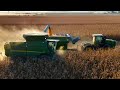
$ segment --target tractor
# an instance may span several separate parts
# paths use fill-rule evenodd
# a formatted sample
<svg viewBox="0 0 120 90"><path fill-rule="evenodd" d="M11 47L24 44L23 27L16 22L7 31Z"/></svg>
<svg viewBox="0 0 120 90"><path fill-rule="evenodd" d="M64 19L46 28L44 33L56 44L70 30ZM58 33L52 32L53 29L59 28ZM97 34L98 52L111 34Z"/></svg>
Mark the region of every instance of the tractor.
<svg viewBox="0 0 120 90"><path fill-rule="evenodd" d="M100 49L104 49L115 48L116 44L116 40L109 39L105 38L107 37L102 34L94 34L92 35L93 39L92 43L86 42L87 43L82 43L81 48L82 51L95 50Z"/></svg>

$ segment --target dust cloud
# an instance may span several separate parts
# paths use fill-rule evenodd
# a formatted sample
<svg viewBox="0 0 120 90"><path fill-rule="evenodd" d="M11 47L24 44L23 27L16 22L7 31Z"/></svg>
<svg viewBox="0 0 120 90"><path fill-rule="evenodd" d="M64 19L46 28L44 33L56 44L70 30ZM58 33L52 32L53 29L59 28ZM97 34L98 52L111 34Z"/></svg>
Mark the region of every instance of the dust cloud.
<svg viewBox="0 0 120 90"><path fill-rule="evenodd" d="M7 42L25 42L25 39L23 38L23 34L32 33L43 33L42 30L40 30L36 28L32 28L24 27L21 29L20 30L13 26L10 26L10 29L9 26L6 28L2 26L0 26L0 60L4 59L3 58L3 56L5 56L4 48L4 44Z"/></svg>

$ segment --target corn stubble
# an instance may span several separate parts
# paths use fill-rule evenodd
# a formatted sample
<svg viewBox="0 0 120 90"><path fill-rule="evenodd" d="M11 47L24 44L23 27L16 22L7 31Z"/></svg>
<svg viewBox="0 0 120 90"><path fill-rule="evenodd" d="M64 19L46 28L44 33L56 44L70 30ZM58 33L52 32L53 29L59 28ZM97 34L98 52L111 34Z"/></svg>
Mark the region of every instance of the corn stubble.
<svg viewBox="0 0 120 90"><path fill-rule="evenodd" d="M68 51L66 55L63 57L57 56L54 60L54 61L49 58L44 58L40 59L38 58L34 58L28 57L26 62L25 63L19 62L21 59L22 58L16 58L18 59L14 62L10 61L10 58L5 58L5 60L0 62L0 78L3 79L113 79L120 78L120 51L112 50L100 50L96 51L81 52L75 51Z"/></svg>
<svg viewBox="0 0 120 90"><path fill-rule="evenodd" d="M51 60L51 58L47 58L47 57L40 59L42 58L34 58L28 57L26 62L24 63L18 61L24 60L20 58L16 58L16 61L14 62L11 61L10 58L4 57L4 60L0 61L0 79L120 79L120 54L119 43L118 46L117 45L116 49L102 50L83 52L79 51L67 51L65 55L63 56L56 56L54 60ZM106 24L98 25L94 24L96 25L52 25L53 32L56 33L69 33L76 36L80 36L82 40L83 39L86 39L86 37L91 37L91 34L96 33L100 33L104 34L113 39L120 40L120 34L119 36L120 29L120 25L116 24ZM18 31L24 31L21 29L27 29L34 28L42 30L43 27L46 27L44 26L0 26L3 28L7 30L11 28L12 31L13 28L17 28Z"/></svg>

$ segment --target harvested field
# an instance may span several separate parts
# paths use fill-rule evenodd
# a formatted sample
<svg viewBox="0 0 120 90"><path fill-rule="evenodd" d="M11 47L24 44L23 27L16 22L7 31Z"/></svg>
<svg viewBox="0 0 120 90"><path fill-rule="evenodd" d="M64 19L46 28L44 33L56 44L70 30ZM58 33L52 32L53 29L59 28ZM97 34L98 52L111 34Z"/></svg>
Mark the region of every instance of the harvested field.
<svg viewBox="0 0 120 90"><path fill-rule="evenodd" d="M93 52L83 52L85 53L75 51L71 51L66 54L64 58L62 57L56 57L54 61L49 61L52 59L45 58L41 59L37 58L28 58L27 62L26 63L22 63L18 61L20 60L24 60L20 58L16 58L16 62L13 62L15 63L8 61L11 59L7 59L5 60L0 62L0 78L3 79L119 79L120 77L120 51L116 51L110 50L106 51L100 50L101 51Z"/></svg>
<svg viewBox="0 0 120 90"><path fill-rule="evenodd" d="M71 34L75 36L81 36L81 40L78 44L77 42L78 46L82 41L89 41L92 39L91 36L94 33L100 33L105 35L109 38L114 39L118 41L118 45L115 49L107 50L102 50L85 52L75 51L71 51L65 52L67 53L62 56L56 56L55 60L50 61L52 60L49 58L35 58L37 57L32 58L28 57L26 62L24 63L19 62L19 61L24 59L18 58L16 58L16 62L14 62L10 61L10 58L8 58L4 57L4 58L0 63L0 78L3 79L120 79L120 45L119 47L120 36L119 31L120 33L120 16L92 16L85 16L87 17L82 16L82 18L78 20L78 18L76 17L79 22L79 25L78 22L75 24L73 23L75 19L76 18L72 18L66 19L66 22L62 23L57 23L60 19L56 21L56 25L53 23L51 26L53 33L67 33ZM45 25L49 23L49 21L49 20L54 21L51 17L48 21L48 22L43 20L43 24L41 20L40 25L15 25L15 21L13 25L0 25L0 31L1 35L0 36L1 48L0 50L3 50L3 46L5 42L10 41L23 41L22 36L23 33L40 32L44 29ZM75 47L76 49L76 45L71 45L70 43L69 47ZM28 16L24 19L29 18ZM73 20L73 22L70 21ZM0 20L1 22L1 17ZM8 20L10 19L5 19ZM26 23L29 24L31 23ZM38 23L33 23L36 24Z"/></svg>

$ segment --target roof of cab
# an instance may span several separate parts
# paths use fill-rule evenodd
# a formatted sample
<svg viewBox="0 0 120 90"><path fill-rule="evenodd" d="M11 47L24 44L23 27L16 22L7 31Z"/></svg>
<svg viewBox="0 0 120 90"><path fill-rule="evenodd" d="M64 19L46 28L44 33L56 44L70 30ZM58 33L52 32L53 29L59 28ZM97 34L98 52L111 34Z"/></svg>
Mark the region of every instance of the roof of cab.
<svg viewBox="0 0 120 90"><path fill-rule="evenodd" d="M103 34L92 34L92 36L103 36Z"/></svg>
<svg viewBox="0 0 120 90"><path fill-rule="evenodd" d="M27 34L23 34L23 37L26 36L24 37L29 36L45 36L49 34L45 33L29 33Z"/></svg>
<svg viewBox="0 0 120 90"><path fill-rule="evenodd" d="M52 41L59 42L61 40L51 39L47 39L47 41Z"/></svg>

